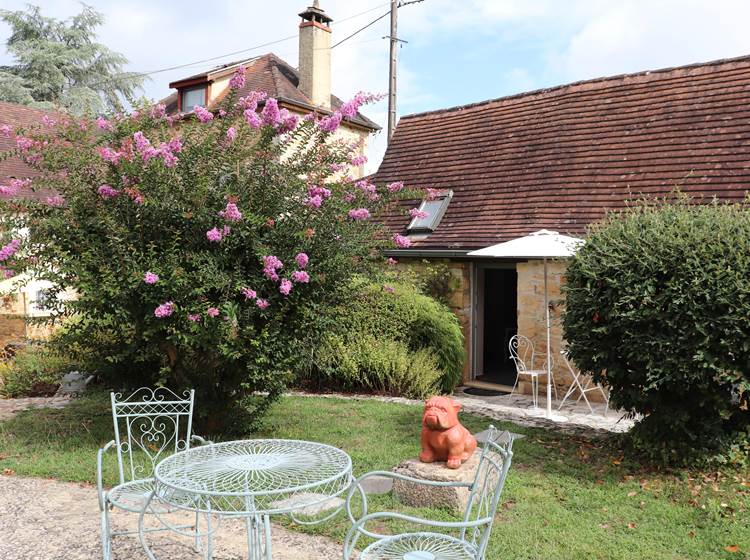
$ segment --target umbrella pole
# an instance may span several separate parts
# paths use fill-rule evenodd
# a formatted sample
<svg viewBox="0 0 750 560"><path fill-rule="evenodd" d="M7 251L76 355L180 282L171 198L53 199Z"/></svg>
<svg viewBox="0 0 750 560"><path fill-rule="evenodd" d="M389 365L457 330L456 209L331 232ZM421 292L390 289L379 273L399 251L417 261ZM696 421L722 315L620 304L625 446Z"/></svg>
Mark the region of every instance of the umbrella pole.
<svg viewBox="0 0 750 560"><path fill-rule="evenodd" d="M544 289L545 299L544 297L546 320L546 331L547 373L547 416L552 417L552 400L551 396L552 392L551 379L551 349L550 344L551 334L550 336L551 329L549 308L548 299L548 276L547 259L545 256L544 261Z"/></svg>

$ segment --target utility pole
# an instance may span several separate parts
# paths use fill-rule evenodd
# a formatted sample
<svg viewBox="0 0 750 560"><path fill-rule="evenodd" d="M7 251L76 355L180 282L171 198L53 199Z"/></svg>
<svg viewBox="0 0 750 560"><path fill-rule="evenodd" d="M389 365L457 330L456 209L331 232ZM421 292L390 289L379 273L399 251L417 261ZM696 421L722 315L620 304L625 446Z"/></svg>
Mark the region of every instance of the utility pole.
<svg viewBox="0 0 750 560"><path fill-rule="evenodd" d="M398 45L397 28L398 6L399 0L391 0L390 7L390 56L389 79L388 118L387 140L390 142L396 125L396 109L397 87L397 51Z"/></svg>

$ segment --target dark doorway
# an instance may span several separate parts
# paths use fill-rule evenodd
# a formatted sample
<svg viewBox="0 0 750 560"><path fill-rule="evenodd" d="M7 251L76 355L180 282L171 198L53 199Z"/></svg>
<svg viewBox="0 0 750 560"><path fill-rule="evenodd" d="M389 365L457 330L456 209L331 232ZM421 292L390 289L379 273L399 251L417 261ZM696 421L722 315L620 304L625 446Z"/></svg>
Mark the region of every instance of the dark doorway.
<svg viewBox="0 0 750 560"><path fill-rule="evenodd" d="M477 380L485 382L512 386L515 382L516 374L515 367L510 357L508 349L508 343L510 339L517 331L517 272L513 269L501 269L485 268L484 272L483 339L483 364L482 375L478 376Z"/></svg>

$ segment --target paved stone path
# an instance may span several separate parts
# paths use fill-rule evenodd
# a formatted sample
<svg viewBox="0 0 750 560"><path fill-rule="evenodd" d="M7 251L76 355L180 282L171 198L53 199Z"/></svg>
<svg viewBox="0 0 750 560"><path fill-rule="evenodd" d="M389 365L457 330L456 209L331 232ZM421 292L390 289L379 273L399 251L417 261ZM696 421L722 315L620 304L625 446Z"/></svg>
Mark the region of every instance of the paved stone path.
<svg viewBox="0 0 750 560"><path fill-rule="evenodd" d="M101 557L98 504L95 486L49 480L0 475L0 560L94 560ZM306 536L274 525L273 532L273 560L319 560L338 559L342 557L341 545L323 537ZM223 521L215 540L215 560L236 560L247 557L244 524L234 521ZM169 560L193 560L202 557L190 548L190 539L163 533L154 533L148 537L157 558ZM136 535L115 538L113 550L113 560L146 560ZM116 511L111 518L115 530L137 529L137 515Z"/></svg>
<svg viewBox="0 0 750 560"><path fill-rule="evenodd" d="M16 413L29 408L41 408L46 407L57 408L61 408L67 405L70 400L71 396L55 396L51 397L32 397L8 399L0 399L0 421L6 420L12 418Z"/></svg>

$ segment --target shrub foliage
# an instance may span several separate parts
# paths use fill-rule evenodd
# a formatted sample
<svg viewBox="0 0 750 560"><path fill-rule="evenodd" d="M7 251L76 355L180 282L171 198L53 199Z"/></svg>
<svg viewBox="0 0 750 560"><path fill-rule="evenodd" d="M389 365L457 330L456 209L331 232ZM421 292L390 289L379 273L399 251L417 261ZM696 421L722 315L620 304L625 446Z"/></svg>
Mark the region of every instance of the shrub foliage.
<svg viewBox="0 0 750 560"><path fill-rule="evenodd" d="M730 450L740 450L749 437L750 354L750 212L740 205L713 204L697 205L683 198L674 203L643 203L627 213L614 215L591 230L586 244L574 258L567 271L567 298L563 329L576 364L610 386L613 404L643 416L632 433L632 443L655 458L672 463L719 455L729 459Z"/></svg>

